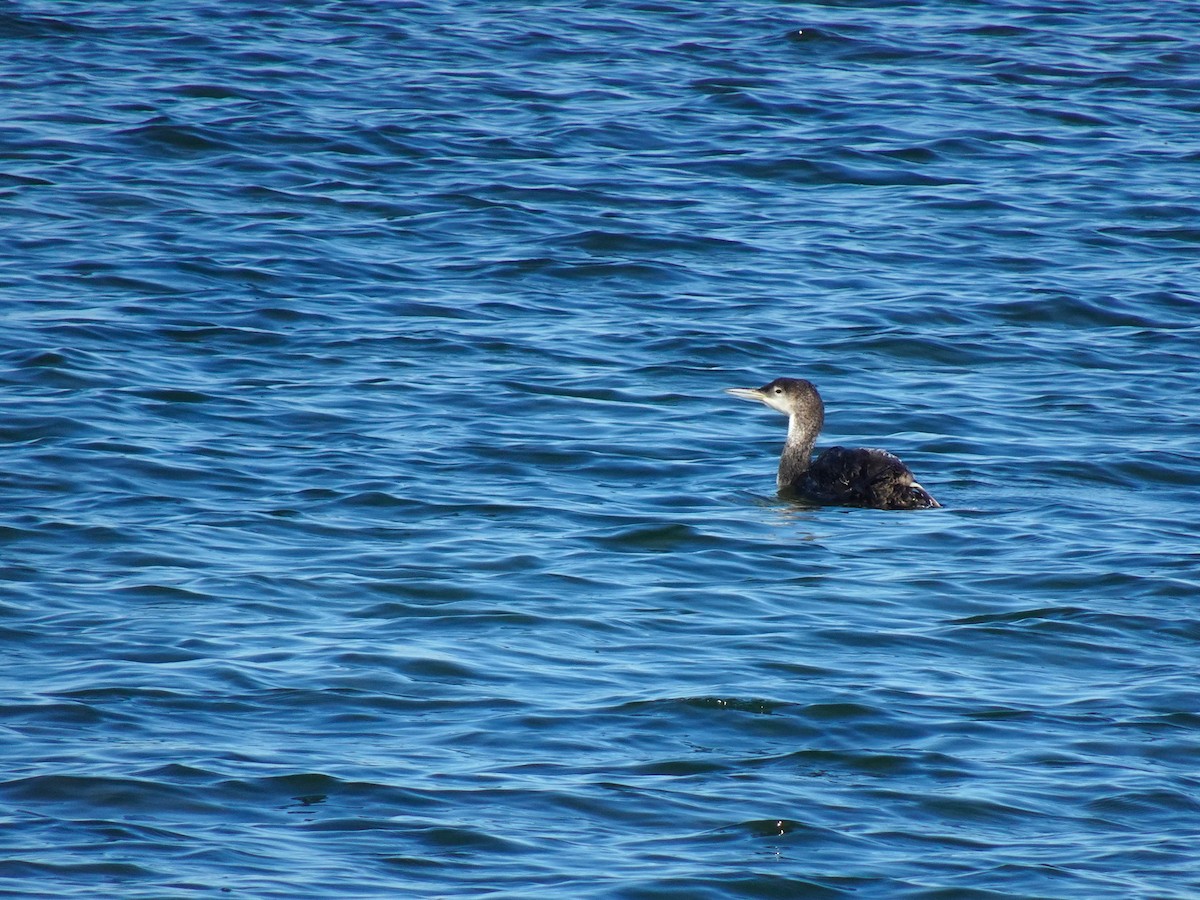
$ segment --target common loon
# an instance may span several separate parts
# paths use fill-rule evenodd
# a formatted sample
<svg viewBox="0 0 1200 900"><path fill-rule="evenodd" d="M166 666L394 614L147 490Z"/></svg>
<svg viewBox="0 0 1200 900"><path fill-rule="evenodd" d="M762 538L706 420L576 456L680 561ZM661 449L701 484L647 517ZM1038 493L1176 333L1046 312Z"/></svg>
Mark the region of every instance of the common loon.
<svg viewBox="0 0 1200 900"><path fill-rule="evenodd" d="M778 490L783 494L819 504L861 507L895 510L937 508L941 506L916 480L906 465L891 453L878 449L831 447L812 459L813 446L824 422L824 405L815 385L804 379L778 378L763 387L754 389L734 388L726 392L742 399L759 401L789 416L788 432L777 475Z"/></svg>

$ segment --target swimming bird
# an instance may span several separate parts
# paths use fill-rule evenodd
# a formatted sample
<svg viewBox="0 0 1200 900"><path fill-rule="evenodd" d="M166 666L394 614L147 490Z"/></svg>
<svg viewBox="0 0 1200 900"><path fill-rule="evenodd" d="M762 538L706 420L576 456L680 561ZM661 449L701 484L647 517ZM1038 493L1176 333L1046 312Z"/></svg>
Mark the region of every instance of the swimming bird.
<svg viewBox="0 0 1200 900"><path fill-rule="evenodd" d="M789 416L788 434L778 469L777 486L781 494L820 504L888 509L915 509L936 508L941 506L916 480L906 465L891 453L878 449L830 447L813 460L813 448L824 421L824 404L815 386L805 379L778 378L763 387L754 389L729 388L726 392L745 400L759 401Z"/></svg>

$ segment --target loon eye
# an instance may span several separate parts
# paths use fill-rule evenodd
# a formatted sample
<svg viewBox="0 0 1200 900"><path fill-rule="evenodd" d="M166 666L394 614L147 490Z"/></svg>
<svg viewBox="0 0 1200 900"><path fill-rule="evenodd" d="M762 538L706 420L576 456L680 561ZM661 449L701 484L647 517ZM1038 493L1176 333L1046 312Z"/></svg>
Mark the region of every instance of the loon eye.
<svg viewBox="0 0 1200 900"><path fill-rule="evenodd" d="M783 392L782 388L778 387L777 386L774 390L775 395L776 394L782 394Z"/></svg>

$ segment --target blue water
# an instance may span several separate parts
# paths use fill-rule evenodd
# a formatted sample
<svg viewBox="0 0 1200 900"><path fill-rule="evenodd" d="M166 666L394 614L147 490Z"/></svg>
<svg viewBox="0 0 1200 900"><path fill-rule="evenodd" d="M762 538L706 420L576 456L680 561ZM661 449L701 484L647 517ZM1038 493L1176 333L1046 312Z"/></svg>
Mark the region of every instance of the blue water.
<svg viewBox="0 0 1200 900"><path fill-rule="evenodd" d="M1186 898L1200 897L1200 393L1200 11L1194 3L621 0L575 3L30 0L0 4L0 641L0 894L25 897ZM827 399L826 444L884 446L903 457L945 508L915 513L795 506L774 495L783 417L721 393L780 375L811 378Z"/></svg>

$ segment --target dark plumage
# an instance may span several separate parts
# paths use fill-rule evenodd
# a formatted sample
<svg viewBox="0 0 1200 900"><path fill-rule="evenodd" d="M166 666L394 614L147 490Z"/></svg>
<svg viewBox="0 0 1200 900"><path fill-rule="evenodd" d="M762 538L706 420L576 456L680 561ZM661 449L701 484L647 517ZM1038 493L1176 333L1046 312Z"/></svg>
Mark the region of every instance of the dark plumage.
<svg viewBox="0 0 1200 900"><path fill-rule="evenodd" d="M824 420L824 406L815 385L804 379L779 378L759 389L729 389L728 393L743 399L759 401L789 416L788 434L779 465L777 484L781 493L819 504L892 509L912 509L935 508L941 506L915 479L912 473L902 461L887 451L876 449L831 447L812 460L813 447Z"/></svg>

